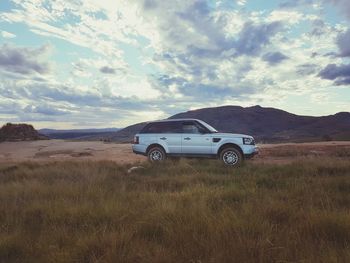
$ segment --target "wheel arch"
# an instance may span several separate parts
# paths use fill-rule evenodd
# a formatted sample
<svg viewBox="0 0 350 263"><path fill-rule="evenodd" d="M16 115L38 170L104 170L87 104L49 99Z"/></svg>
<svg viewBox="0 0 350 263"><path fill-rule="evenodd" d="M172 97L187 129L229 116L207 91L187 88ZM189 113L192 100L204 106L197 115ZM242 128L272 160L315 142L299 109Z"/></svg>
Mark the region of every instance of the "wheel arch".
<svg viewBox="0 0 350 263"><path fill-rule="evenodd" d="M154 144L149 145L146 150L146 151L147 156L149 152L152 148L156 147L159 147L163 149L164 153L167 154L167 153L164 147L161 145L157 143L152 143Z"/></svg>
<svg viewBox="0 0 350 263"><path fill-rule="evenodd" d="M223 149L224 150L226 148L227 148L231 147L236 149L239 150L240 154L241 152L242 158L244 158L244 154L242 148L238 145L234 143L224 143L224 144L219 147L221 148L219 148L217 153L217 157L220 157L220 155Z"/></svg>

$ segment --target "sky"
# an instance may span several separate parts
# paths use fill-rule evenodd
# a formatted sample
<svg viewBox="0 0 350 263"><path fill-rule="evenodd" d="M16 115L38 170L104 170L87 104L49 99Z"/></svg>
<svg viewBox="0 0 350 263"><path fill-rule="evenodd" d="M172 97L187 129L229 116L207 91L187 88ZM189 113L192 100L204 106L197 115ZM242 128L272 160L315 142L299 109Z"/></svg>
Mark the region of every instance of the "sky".
<svg viewBox="0 0 350 263"><path fill-rule="evenodd" d="M0 125L8 122L33 124L37 128L55 128L62 129L81 128L122 127L142 121L166 118L176 113L200 108L226 105L274 107L301 115L322 116L350 110L350 0L344 0L141 0L0 0Z"/></svg>

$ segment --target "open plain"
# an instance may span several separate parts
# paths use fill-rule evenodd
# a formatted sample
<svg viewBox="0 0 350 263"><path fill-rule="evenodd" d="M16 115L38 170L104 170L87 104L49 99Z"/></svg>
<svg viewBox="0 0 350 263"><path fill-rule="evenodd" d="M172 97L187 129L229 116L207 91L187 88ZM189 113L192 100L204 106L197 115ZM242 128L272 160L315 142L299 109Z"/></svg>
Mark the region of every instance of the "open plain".
<svg viewBox="0 0 350 263"><path fill-rule="evenodd" d="M260 145L261 154L256 158L235 169L225 167L215 160L201 159L168 160L161 165L145 163L145 157L132 154L129 144L107 144L99 142L51 141L0 143L0 262L46 262L112 262L248 262L304 262L350 262L350 142L330 142L299 144ZM143 169L127 172L134 165L142 165Z"/></svg>
<svg viewBox="0 0 350 263"><path fill-rule="evenodd" d="M0 143L0 162L14 162L33 161L37 162L58 161L99 161L104 160L113 161L120 164L140 162L147 160L144 156L134 154L131 148L131 144L127 144L107 143L99 141L77 141L55 140L43 140L41 141L7 142ZM251 161L255 162L284 163L307 157L317 157L348 156L350 151L350 141L332 141L328 142L300 143L268 144L264 144L258 145L261 153Z"/></svg>

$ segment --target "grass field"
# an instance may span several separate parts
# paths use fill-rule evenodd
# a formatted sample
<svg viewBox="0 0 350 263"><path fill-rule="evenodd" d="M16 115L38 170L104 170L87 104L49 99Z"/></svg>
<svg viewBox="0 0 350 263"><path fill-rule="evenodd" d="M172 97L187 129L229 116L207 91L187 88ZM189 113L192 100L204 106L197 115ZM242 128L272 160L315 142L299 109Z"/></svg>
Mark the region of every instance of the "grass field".
<svg viewBox="0 0 350 263"><path fill-rule="evenodd" d="M128 175L127 170L130 166L116 164L112 162L71 162L0 164L0 262L187 262L191 263L212 262L350 262L350 158L307 157L291 163L276 165L261 163L248 163L237 169L228 169L214 161L202 160L188 160L170 161L162 165L143 164L145 168Z"/></svg>

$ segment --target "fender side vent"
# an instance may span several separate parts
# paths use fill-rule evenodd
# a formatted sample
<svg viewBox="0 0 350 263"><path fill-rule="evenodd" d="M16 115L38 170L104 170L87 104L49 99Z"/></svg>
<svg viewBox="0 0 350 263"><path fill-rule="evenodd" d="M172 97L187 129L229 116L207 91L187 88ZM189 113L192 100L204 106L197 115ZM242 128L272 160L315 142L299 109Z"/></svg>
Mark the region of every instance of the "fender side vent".
<svg viewBox="0 0 350 263"><path fill-rule="evenodd" d="M216 143L220 141L222 139L220 138L213 138L213 142Z"/></svg>

